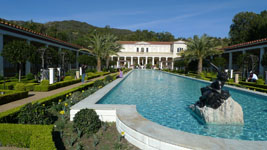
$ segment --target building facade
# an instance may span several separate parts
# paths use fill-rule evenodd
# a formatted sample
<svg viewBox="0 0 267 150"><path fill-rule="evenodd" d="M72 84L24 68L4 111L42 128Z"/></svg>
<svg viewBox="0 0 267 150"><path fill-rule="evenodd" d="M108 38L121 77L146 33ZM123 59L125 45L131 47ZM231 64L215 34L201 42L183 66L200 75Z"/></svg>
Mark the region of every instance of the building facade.
<svg viewBox="0 0 267 150"><path fill-rule="evenodd" d="M119 41L119 42L122 46L122 48L119 53L116 54L118 55L111 56L111 60L116 61L117 61L117 63L116 67L119 68L123 66L128 68L137 66L141 68L145 68L149 64L153 67L162 69L166 68L173 69L174 63L174 59L180 57L180 52L187 49L187 47L184 41L166 42L160 42L128 41Z"/></svg>

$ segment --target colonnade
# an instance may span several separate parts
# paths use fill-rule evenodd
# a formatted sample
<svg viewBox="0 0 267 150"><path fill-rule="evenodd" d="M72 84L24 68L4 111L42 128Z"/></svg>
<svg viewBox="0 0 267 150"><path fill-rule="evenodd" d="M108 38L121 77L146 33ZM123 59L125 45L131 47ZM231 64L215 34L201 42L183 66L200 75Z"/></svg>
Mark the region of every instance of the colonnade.
<svg viewBox="0 0 267 150"><path fill-rule="evenodd" d="M173 57L169 57L153 56L111 56L111 60L115 60L113 59L116 58L117 63L116 67L119 68L121 67L121 62L122 62L124 66L130 68L130 67L134 67L136 65L140 67L144 67L148 64L151 64L153 68L154 67L157 65L158 65L158 68L162 69L166 68L173 69L174 67L174 59ZM128 66L126 66L126 65L128 61ZM135 64L134 62L135 59ZM150 62L148 61L151 60Z"/></svg>

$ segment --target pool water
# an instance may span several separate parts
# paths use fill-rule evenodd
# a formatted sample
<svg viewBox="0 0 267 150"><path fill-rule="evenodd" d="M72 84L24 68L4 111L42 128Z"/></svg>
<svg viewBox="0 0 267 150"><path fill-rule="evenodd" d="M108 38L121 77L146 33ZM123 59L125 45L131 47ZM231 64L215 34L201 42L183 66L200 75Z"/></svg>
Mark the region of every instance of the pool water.
<svg viewBox="0 0 267 150"><path fill-rule="evenodd" d="M209 84L202 82L172 75L163 72L150 70L134 70L129 76L114 88L97 103L100 104L131 104L137 106L137 111L144 117L161 125L183 131L206 136L245 140L258 141L267 141L267 97L256 95L237 90L228 89L234 100L235 100L242 106L244 115L244 126L222 125L206 125L197 120L189 109L188 106L195 103L201 95L200 88Z"/></svg>

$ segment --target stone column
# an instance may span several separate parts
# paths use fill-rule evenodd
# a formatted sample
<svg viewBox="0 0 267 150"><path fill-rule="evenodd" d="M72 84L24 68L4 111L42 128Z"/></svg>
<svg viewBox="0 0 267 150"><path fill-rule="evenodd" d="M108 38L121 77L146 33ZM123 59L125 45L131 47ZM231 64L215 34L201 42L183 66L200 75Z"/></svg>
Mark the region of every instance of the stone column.
<svg viewBox="0 0 267 150"><path fill-rule="evenodd" d="M131 56L131 65L133 65L133 56Z"/></svg>
<svg viewBox="0 0 267 150"><path fill-rule="evenodd" d="M25 71L26 75L30 73L31 71L31 64L28 60L26 63ZM30 44L30 41L28 40L27 39L27 44L31 45Z"/></svg>
<svg viewBox="0 0 267 150"><path fill-rule="evenodd" d="M53 84L54 82L54 68L49 68L49 84Z"/></svg>
<svg viewBox="0 0 267 150"><path fill-rule="evenodd" d="M113 61L113 56L111 56L111 61Z"/></svg>
<svg viewBox="0 0 267 150"><path fill-rule="evenodd" d="M147 65L148 61L148 57L146 55L145 59L146 57L145 61L145 65Z"/></svg>
<svg viewBox="0 0 267 150"><path fill-rule="evenodd" d="M79 67L78 59L79 55L79 51L77 51L76 54L76 69L80 68Z"/></svg>
<svg viewBox="0 0 267 150"><path fill-rule="evenodd" d="M152 58L152 66L154 66L154 55Z"/></svg>
<svg viewBox="0 0 267 150"><path fill-rule="evenodd" d="M120 57L118 55L117 60L117 67L118 69L120 64L119 63Z"/></svg>
<svg viewBox="0 0 267 150"><path fill-rule="evenodd" d="M126 61L126 56L124 56L124 63L125 67L127 62Z"/></svg>
<svg viewBox="0 0 267 150"><path fill-rule="evenodd" d="M229 64L228 69L231 70L232 68L232 52L230 52L229 55Z"/></svg>
<svg viewBox="0 0 267 150"><path fill-rule="evenodd" d="M174 59L172 59L171 68L172 71L174 68Z"/></svg>
<svg viewBox="0 0 267 150"><path fill-rule="evenodd" d="M230 72L230 77L232 80L233 76L233 69L231 69Z"/></svg>
<svg viewBox="0 0 267 150"><path fill-rule="evenodd" d="M159 64L160 62L159 68L162 69L162 64L161 57L159 57Z"/></svg>
<svg viewBox="0 0 267 150"><path fill-rule="evenodd" d="M166 57L166 66L168 69L168 57Z"/></svg>
<svg viewBox="0 0 267 150"><path fill-rule="evenodd" d="M140 65L140 56L138 56L138 65Z"/></svg>
<svg viewBox="0 0 267 150"><path fill-rule="evenodd" d="M263 60L264 51L264 47L261 47L260 50L260 54L259 67L259 74L263 76L264 76L264 68L261 64L262 58Z"/></svg>
<svg viewBox="0 0 267 150"><path fill-rule="evenodd" d="M2 56L0 55L0 75L3 76L4 76L4 61ZM4 41L3 43L4 40L3 37L3 34L0 33L0 53L2 52L3 48Z"/></svg>

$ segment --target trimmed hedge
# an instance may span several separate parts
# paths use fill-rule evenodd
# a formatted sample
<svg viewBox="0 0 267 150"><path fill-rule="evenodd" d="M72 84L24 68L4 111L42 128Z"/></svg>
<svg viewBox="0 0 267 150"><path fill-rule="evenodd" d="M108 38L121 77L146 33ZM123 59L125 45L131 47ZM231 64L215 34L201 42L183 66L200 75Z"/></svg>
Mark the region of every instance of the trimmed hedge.
<svg viewBox="0 0 267 150"><path fill-rule="evenodd" d="M44 98L40 99L31 103L36 103L45 104L47 106L52 104L52 102L58 102L59 99L64 99L67 94L72 93L77 91L81 91L88 88L89 87L93 86L93 85L95 81L91 81L93 82L86 83L79 86L54 95ZM21 108L25 106L27 104L25 104L18 107L0 113L0 123L13 122L17 122L16 117ZM110 75L115 79L115 78L117 75L117 73L114 73ZM105 80L103 79L98 79L101 80Z"/></svg>
<svg viewBox="0 0 267 150"><path fill-rule="evenodd" d="M239 81L239 84L250 86L255 86L253 87L260 88L267 89L267 85L256 84L255 82L249 82Z"/></svg>
<svg viewBox="0 0 267 150"><path fill-rule="evenodd" d="M56 150L55 144L54 144L52 136L53 129L53 125L34 125L14 124L0 124L0 141L3 147L4 146L12 146L25 148L29 148L32 150Z"/></svg>
<svg viewBox="0 0 267 150"><path fill-rule="evenodd" d="M9 90L0 90L2 92L7 92L6 94L2 95L0 95L0 105L3 104L4 104L20 99L27 97L28 97L28 91L15 91L11 90L13 91Z"/></svg>
<svg viewBox="0 0 267 150"><path fill-rule="evenodd" d="M34 91L40 91L40 92L44 91L48 91L63 87L77 83L81 82L81 79L76 79L78 80L69 80L65 81L57 82L51 85L45 85L39 84L41 85L37 85L34 87Z"/></svg>
<svg viewBox="0 0 267 150"><path fill-rule="evenodd" d="M0 89L13 90L15 85L18 83L16 82L7 82L4 84L5 83L1 84L0 85Z"/></svg>

